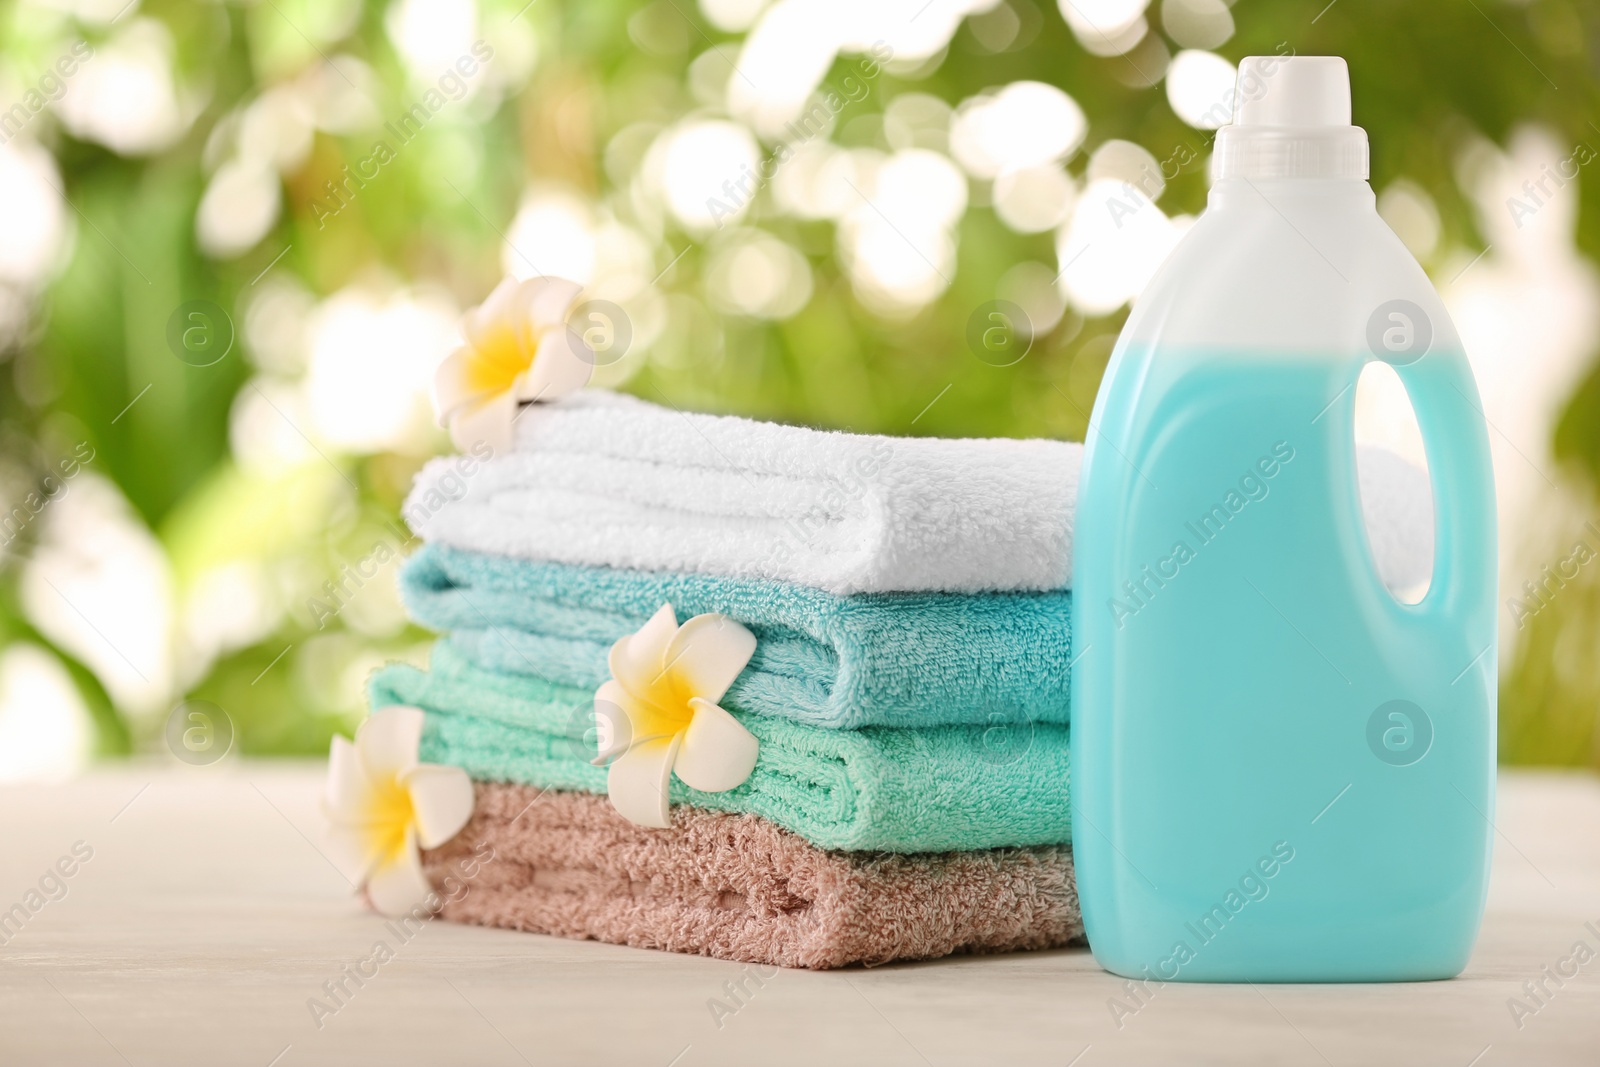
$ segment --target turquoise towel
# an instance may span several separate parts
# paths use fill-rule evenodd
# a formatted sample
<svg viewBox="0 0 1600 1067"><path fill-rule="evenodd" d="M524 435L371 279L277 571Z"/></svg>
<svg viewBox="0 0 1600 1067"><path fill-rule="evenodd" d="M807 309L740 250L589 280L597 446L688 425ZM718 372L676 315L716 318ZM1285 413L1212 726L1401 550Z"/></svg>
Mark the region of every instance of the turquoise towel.
<svg viewBox="0 0 1600 1067"><path fill-rule="evenodd" d="M761 744L751 779L727 793L702 793L672 779L670 801L714 809L758 814L828 849L924 852L1060 843L1070 841L1068 733L1064 726L1041 724L1012 727L950 726L911 730L878 728L849 731L816 728L775 717L738 715ZM497 674L471 666L443 645L436 647L430 671L393 663L377 672L368 686L372 708L408 703L428 712L420 759L463 767L475 778L598 793L605 792L607 771L588 762L595 756L590 693L528 676Z"/></svg>
<svg viewBox="0 0 1600 1067"><path fill-rule="evenodd" d="M1065 723L1069 717L1070 593L887 593L840 596L807 587L757 580L516 560L429 544L408 560L401 575L402 597L418 623L449 635L452 650L488 671L536 675L591 692L610 677L606 657L614 641L637 630L665 601L673 604L681 622L700 613L723 612L748 627L759 640L753 659L723 699L724 707L843 730L872 726L917 727L949 724Z"/></svg>

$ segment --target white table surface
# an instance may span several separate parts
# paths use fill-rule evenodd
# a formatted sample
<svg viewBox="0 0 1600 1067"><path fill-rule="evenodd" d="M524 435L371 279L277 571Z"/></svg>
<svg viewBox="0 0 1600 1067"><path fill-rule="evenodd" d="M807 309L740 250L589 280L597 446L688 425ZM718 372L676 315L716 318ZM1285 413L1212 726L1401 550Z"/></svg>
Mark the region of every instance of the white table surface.
<svg viewBox="0 0 1600 1067"><path fill-rule="evenodd" d="M1123 986L1080 949L826 972L780 971L719 1026L707 1004L742 967L700 958L435 922L425 925L338 1013L316 1024L306 1002L388 932L320 853L319 767L311 764L227 763L209 768L139 764L106 766L74 784L0 788L0 911L12 908L79 841L94 851L50 901L0 947L0 1065L123 1065L471 1064L808 1065L1034 1064L1358 1064L1521 1065L1600 1064L1600 959L1593 960L1518 1028L1507 1002L1582 939L1599 950L1600 868L1600 779L1585 775L1513 773L1502 776L1493 878L1485 925L1466 975L1454 981L1392 986L1168 986L1119 1029L1107 1004Z"/></svg>

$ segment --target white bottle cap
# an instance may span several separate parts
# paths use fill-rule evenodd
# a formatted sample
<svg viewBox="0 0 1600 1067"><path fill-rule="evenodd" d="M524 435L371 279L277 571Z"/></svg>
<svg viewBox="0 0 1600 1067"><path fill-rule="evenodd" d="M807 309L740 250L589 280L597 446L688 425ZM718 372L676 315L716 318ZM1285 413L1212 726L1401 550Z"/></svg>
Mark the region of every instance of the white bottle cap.
<svg viewBox="0 0 1600 1067"><path fill-rule="evenodd" d="M1239 67L1233 124L1217 131L1215 177L1259 179L1308 178L1365 180L1368 176L1368 146L1364 130L1351 124L1351 100L1348 69L1343 58L1318 56L1269 56L1244 58Z"/></svg>

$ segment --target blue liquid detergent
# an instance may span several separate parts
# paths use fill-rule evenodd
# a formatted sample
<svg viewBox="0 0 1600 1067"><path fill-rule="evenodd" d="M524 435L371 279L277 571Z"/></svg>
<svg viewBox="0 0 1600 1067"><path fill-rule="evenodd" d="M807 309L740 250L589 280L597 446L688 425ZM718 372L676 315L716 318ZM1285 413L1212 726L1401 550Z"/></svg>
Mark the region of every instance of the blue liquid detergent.
<svg viewBox="0 0 1600 1067"><path fill-rule="evenodd" d="M1206 333L1180 279L1157 280L1143 324L1130 320L1097 397L1081 480L1074 560L1074 850L1087 934L1098 963L1121 975L1165 981L1343 981L1436 979L1457 975L1467 963L1484 906L1492 832L1496 634L1494 503L1484 423L1469 366L1419 268L1407 260L1393 269L1431 329L1432 346L1392 359L1410 397L1430 460L1437 534L1431 587L1417 605L1400 603L1378 577L1362 518L1353 439L1355 380L1375 354L1359 341L1360 321L1389 291L1352 299L1352 329L1328 338L1328 348L1186 343L1180 335ZM1291 250L1299 234L1319 235L1312 221L1286 228L1257 208L1251 190L1223 190L1218 218L1200 222L1185 242L1228 241L1226 227ZM1333 213L1371 211L1363 181L1328 195ZM1270 275L1322 269L1300 250L1263 268ZM1333 279L1310 286L1308 301L1343 301L1349 292ZM1283 194L1285 221L1321 209ZM1192 271L1196 259L1181 248L1163 271ZM1297 313L1267 312L1289 325L1255 332L1295 334ZM1364 261L1330 235L1330 255ZM1345 227L1359 246L1367 223Z"/></svg>

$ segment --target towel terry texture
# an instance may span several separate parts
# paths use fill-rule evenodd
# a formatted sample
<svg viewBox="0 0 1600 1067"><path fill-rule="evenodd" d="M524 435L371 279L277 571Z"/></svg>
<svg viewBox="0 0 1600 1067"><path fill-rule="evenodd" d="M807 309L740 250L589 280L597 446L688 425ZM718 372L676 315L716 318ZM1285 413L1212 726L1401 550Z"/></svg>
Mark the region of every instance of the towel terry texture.
<svg viewBox="0 0 1600 1067"><path fill-rule="evenodd" d="M529 674L592 691L609 678L608 652L615 640L638 630L666 601L674 605L680 620L708 612L724 613L749 628L758 639L753 657L721 703L733 710L786 717L813 725L844 729L1019 721L1066 722L1069 708L1070 593L1048 592L862 594L844 597L807 587L759 580L535 562L429 545L408 559L401 576L401 593L413 619L447 636L451 648L477 666L502 673Z"/></svg>
<svg viewBox="0 0 1600 1067"><path fill-rule="evenodd" d="M442 910L445 919L776 966L822 968L936 957L954 953L1046 948L1065 944L1083 935L1069 849L1058 846L907 855L824 851L760 818L678 806L670 830L640 828L618 815L605 798L508 784L478 783L473 819L453 841L424 855L425 869L441 891L458 863L487 844L493 855Z"/></svg>
<svg viewBox="0 0 1600 1067"><path fill-rule="evenodd" d="M403 512L417 534L427 540L499 554L642 569L716 573L787 581L837 592L1060 588L1069 579L1071 515L1082 445L1039 440L903 438L857 435L674 410L606 391L586 390L558 402L525 407L518 419L514 452L490 460L463 477L455 457L432 461L420 474Z"/></svg>
<svg viewBox="0 0 1600 1067"><path fill-rule="evenodd" d="M1068 728L1046 723L892 729L834 730L803 725L784 718L733 713L759 741L759 754L750 778L729 792L699 793L673 778L668 799L709 809L752 813L766 818L824 848L921 853L1070 842ZM596 793L606 791L607 769L590 763L596 754L590 693L530 676L487 672L461 659L447 643L438 644L429 671L395 663L376 672L369 685L370 706L413 705L427 712L420 759L462 767L474 778Z"/></svg>
<svg viewBox="0 0 1600 1067"><path fill-rule="evenodd" d="M684 412L601 390L585 390L558 402L525 407L519 417L513 452L483 461L458 456L433 460L422 470L402 511L416 533L427 540L490 553L571 563L754 577L807 585L837 593L908 591L1046 590L1070 587L1073 525L1082 445L1050 440L900 438L851 434ZM1405 589L1427 579L1432 553L1431 497L1426 474L1390 452L1358 449L1360 482L1379 572L1391 589Z"/></svg>

